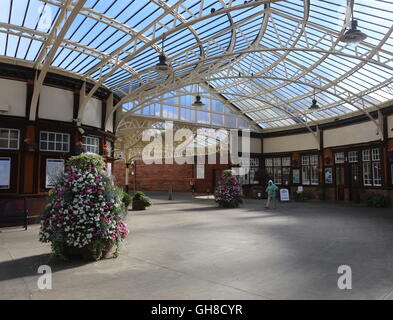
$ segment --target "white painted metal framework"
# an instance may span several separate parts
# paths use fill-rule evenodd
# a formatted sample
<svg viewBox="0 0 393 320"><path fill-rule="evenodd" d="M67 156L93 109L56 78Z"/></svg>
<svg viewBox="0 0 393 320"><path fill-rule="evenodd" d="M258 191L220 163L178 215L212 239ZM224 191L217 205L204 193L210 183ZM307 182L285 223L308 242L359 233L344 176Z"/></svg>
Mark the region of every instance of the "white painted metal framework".
<svg viewBox="0 0 393 320"><path fill-rule="evenodd" d="M30 65L38 70L30 117L34 121L35 107L45 73L51 70L73 74L83 80L93 81L94 86L81 100L79 115L81 119L88 100L100 86L105 86L122 98L112 110L124 109L125 114L119 125L144 108L156 104L163 105L168 96L195 95L193 89L197 83L208 93L221 101L254 130L278 130L303 126L309 128L319 123L370 112L391 104L393 99L393 2L389 0L263 0L250 1L220 0L167 0L1 0L0 5L0 61ZM339 41L350 23L351 9L360 29L369 36L355 47ZM167 74L158 73L154 67L162 50L173 71ZM309 109L315 94L320 108ZM180 108L190 108L179 98L175 104ZM158 113L150 116L163 117L163 109ZM373 120L379 129L378 121ZM163 38L165 46L161 48Z"/></svg>

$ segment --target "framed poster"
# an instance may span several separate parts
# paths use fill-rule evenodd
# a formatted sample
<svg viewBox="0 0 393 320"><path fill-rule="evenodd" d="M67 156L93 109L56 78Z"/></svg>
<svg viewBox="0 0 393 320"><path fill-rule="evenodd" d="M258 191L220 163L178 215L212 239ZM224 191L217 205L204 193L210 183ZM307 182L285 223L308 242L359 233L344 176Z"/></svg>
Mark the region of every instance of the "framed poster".
<svg viewBox="0 0 393 320"><path fill-rule="evenodd" d="M333 182L333 177L332 168L325 168L325 184L332 184Z"/></svg>
<svg viewBox="0 0 393 320"><path fill-rule="evenodd" d="M10 189L10 182L11 164L11 158L9 157L0 157L0 189Z"/></svg>
<svg viewBox="0 0 393 320"><path fill-rule="evenodd" d="M292 170L293 184L300 184L300 169L294 169Z"/></svg>
<svg viewBox="0 0 393 320"><path fill-rule="evenodd" d="M64 159L46 159L46 179L45 188L51 188L55 186L55 183L60 174L64 173L64 168L65 164L64 163Z"/></svg>

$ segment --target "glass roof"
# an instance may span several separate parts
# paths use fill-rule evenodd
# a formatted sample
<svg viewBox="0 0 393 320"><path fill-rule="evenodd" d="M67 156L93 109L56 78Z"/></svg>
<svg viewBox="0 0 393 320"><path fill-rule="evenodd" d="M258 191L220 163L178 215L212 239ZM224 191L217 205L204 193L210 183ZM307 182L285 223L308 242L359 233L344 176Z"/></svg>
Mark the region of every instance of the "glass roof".
<svg viewBox="0 0 393 320"><path fill-rule="evenodd" d="M122 98L118 106L137 111L149 104L153 105L168 93L199 83L204 85L211 94L218 94L262 129L269 130L312 125L353 114L364 114L390 104L393 99L393 0L267 0L245 1L225 0L221 1L167 0L0 0L0 61L27 64L38 69L72 73L79 78L95 82L92 92L102 86L108 87ZM366 39L355 46L340 41L340 37L349 27L351 16L358 21L358 29L368 35ZM168 73L160 73L154 68L162 51L172 71ZM315 96L319 108L309 109Z"/></svg>

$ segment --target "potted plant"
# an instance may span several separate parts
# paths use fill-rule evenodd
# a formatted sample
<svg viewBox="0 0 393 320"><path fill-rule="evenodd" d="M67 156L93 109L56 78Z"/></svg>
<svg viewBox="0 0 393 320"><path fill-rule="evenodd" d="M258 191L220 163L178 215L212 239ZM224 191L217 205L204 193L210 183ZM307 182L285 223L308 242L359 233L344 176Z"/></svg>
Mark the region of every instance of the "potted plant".
<svg viewBox="0 0 393 320"><path fill-rule="evenodd" d="M232 170L224 170L223 175L219 181L214 193L214 197L216 202L218 203L220 207L227 208L234 208L239 206L243 202L242 197L241 190L241 186L238 181L236 177L232 175Z"/></svg>
<svg viewBox="0 0 393 320"><path fill-rule="evenodd" d="M151 199L146 196L143 192L139 191L137 193L136 191L132 198L132 210L145 210L147 206L148 207L152 205Z"/></svg>
<svg viewBox="0 0 393 320"><path fill-rule="evenodd" d="M41 225L39 235L39 240L44 243L51 243L52 249L57 256L68 259L79 259L98 260L108 256L113 247L117 247L113 257L118 257L121 242L128 235L128 228L124 220L127 212L122 201L123 193L104 172L105 162L101 156L93 154L84 154L72 157L68 161L65 173L59 177L49 197L48 204L41 218Z"/></svg>

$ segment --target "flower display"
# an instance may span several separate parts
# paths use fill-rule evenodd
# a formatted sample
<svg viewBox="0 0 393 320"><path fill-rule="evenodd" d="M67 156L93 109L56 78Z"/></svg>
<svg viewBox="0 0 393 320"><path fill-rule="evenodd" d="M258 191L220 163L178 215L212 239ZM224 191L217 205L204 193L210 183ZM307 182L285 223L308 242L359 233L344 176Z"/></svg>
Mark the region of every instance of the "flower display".
<svg viewBox="0 0 393 320"><path fill-rule="evenodd" d="M86 155L83 155L83 162L84 166L68 166L65 172L58 180L55 187L51 190L47 207L41 218L41 225L39 237L40 241L46 243L52 243L53 250L60 255L64 253L64 248L88 248L93 251L97 260L102 257L104 249L113 245L117 247L115 255L117 256L120 243L127 235L129 231L124 219L126 212L123 202L123 193L121 189L115 187L112 181L102 170L102 166L91 166L86 161ZM97 162L98 155L87 155L92 158L91 164Z"/></svg>
<svg viewBox="0 0 393 320"><path fill-rule="evenodd" d="M241 186L235 176L233 176L231 170L225 170L222 177L219 181L214 193L214 197L216 202L221 206L219 207L231 208L238 207L242 202L242 191Z"/></svg>

